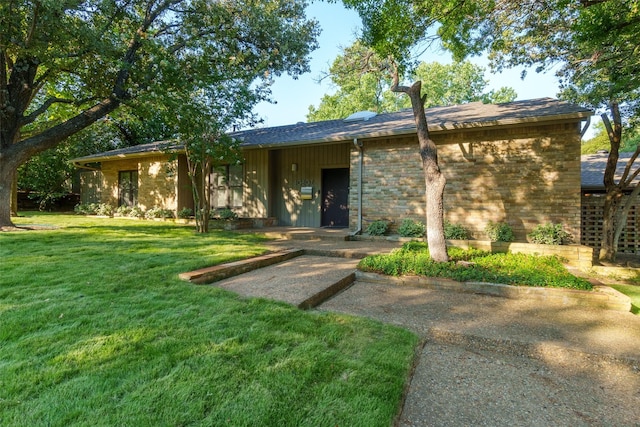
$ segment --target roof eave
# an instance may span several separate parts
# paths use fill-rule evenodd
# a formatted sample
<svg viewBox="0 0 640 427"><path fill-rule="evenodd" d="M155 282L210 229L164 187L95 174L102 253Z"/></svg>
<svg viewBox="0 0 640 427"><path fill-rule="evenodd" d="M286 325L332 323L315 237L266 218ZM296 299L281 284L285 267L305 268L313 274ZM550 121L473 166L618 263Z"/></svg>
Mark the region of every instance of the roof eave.
<svg viewBox="0 0 640 427"><path fill-rule="evenodd" d="M184 152L184 147L179 149L163 150L154 150L135 153L124 153L116 155L95 157L97 156L87 156L70 160L73 165L80 168L89 169L96 169L85 165L92 163L102 163L100 162L128 159L146 157L150 155L158 155L179 154Z"/></svg>
<svg viewBox="0 0 640 427"><path fill-rule="evenodd" d="M538 124L554 122L558 122L581 121L591 116L591 112L585 111L559 115L549 116L506 119L491 121L484 121L457 123L455 122L443 122L436 124L428 124L428 130L435 133L448 131L475 130L482 128L509 127L525 124ZM397 136L416 134L415 126L376 132L347 134L331 138L324 138L309 140L297 140L285 142L275 142L263 144L239 144L242 149L259 149L318 144L327 143L337 143L351 141L355 139L373 139Z"/></svg>

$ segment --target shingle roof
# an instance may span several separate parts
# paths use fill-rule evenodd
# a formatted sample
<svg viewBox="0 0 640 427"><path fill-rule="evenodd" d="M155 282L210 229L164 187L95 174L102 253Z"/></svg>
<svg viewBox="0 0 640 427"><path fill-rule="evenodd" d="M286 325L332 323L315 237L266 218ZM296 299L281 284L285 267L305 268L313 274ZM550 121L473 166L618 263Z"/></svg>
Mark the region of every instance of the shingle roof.
<svg viewBox="0 0 640 427"><path fill-rule="evenodd" d="M367 120L347 121L343 119L246 130L230 134L240 140L242 148L255 148L294 145L303 145L328 142L350 141L354 138L371 138L416 133L412 110L404 110L399 112L379 114ZM577 105L549 98L538 99L499 104L485 104L478 102L452 106L429 108L426 112L430 132L449 130L464 129L561 120L581 120L590 116L593 112ZM77 164L100 161L106 159L164 151L168 143L172 150L178 150L182 148L179 144L163 141L105 152L72 160Z"/></svg>
<svg viewBox="0 0 640 427"><path fill-rule="evenodd" d="M380 114L366 121L357 121L333 120L309 123L300 123L292 125L248 130L237 132L231 135L241 140L243 147L306 144L336 141L344 141L359 138L377 137L415 133L415 125L412 110L404 110L399 112ZM566 119L583 119L592 115L592 111L573 104L549 98L538 99L499 104L484 104L480 102L444 107L428 108L426 114L430 131L450 130Z"/></svg>
<svg viewBox="0 0 640 427"><path fill-rule="evenodd" d="M581 185L583 190L604 190L604 173L608 157L608 153L601 154L581 155ZM620 153L615 176L616 183L621 178L627 164L633 153ZM636 159L634 163L634 168L631 172L640 166L640 160ZM634 182L640 182L640 178L636 178Z"/></svg>
<svg viewBox="0 0 640 427"><path fill-rule="evenodd" d="M183 145L173 141L158 141L155 142L117 149L78 158L71 161L74 163L86 163L95 162L108 159L128 157L136 155L144 155L154 153L161 153L179 151L183 149Z"/></svg>

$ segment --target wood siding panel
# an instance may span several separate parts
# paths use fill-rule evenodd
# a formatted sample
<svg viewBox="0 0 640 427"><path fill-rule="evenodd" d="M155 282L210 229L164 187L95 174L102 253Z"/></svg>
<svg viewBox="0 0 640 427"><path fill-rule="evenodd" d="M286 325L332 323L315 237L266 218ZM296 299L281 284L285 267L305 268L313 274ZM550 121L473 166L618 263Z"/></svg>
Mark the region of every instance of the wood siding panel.
<svg viewBox="0 0 640 427"><path fill-rule="evenodd" d="M274 206L273 213L278 218L278 225L306 227L319 227L321 223L321 201L322 169L339 168L348 168L350 144L344 143L310 147L298 147L278 150L272 154L272 167L275 180L272 190L274 194ZM302 200L300 196L301 187L309 187L313 188L313 200ZM292 164L296 164L296 171L292 170Z"/></svg>
<svg viewBox="0 0 640 427"><path fill-rule="evenodd" d="M269 216L269 191L270 185L269 162L269 152L266 150L248 150L244 152L245 163L244 168L243 208L239 215L243 217L252 218L264 218Z"/></svg>

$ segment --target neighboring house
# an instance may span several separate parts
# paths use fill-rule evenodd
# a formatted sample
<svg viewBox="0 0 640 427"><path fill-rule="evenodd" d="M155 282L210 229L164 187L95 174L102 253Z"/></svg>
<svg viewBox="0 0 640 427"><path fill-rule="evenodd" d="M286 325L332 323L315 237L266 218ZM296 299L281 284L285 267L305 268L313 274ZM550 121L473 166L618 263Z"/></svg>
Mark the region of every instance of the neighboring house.
<svg viewBox="0 0 640 427"><path fill-rule="evenodd" d="M598 249L601 243L604 199L605 191L603 180L608 157L607 151L601 153L582 156L582 220L581 243ZM636 197L630 209L627 219L627 223L621 235L618 247L618 251L622 253L640 253L640 197ZM614 181L619 182L625 168L633 153L620 153ZM627 202L633 188L625 189L623 205ZM640 160L635 159L631 174L640 167ZM634 183L640 182L640 178L635 178Z"/></svg>
<svg viewBox="0 0 640 427"><path fill-rule="evenodd" d="M354 231L365 229L370 222L381 219L391 221L394 229L405 217L425 222L425 186L412 111L385 114L359 113L345 119L248 130L231 134L240 141L245 161L241 167L229 167L215 174L212 202L214 208L230 206L241 216L255 218L275 217L279 225L309 227L348 227ZM583 124L592 111L565 102L545 98L494 105L476 103L428 109L426 113L432 138L438 146L439 163L447 180L445 192L445 215L449 222L467 227L474 238L485 238L484 229L489 221L509 223L520 241L537 225L550 222L560 223L579 240L580 232L580 136ZM135 203L146 209L157 206L175 210L192 206L184 159L176 145L174 157L164 154L161 142L98 154L73 160L79 167L92 166L102 174L94 174L100 201L114 205Z"/></svg>

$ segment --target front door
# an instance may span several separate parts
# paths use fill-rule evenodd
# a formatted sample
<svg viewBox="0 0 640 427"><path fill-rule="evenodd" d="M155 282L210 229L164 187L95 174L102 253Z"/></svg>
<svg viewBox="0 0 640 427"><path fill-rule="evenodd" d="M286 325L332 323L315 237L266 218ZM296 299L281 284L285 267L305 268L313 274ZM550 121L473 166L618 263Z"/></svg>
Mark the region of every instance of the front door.
<svg viewBox="0 0 640 427"><path fill-rule="evenodd" d="M340 168L336 169L322 169L322 202L321 225L324 227L349 227L349 221L348 199L349 187L349 168Z"/></svg>

